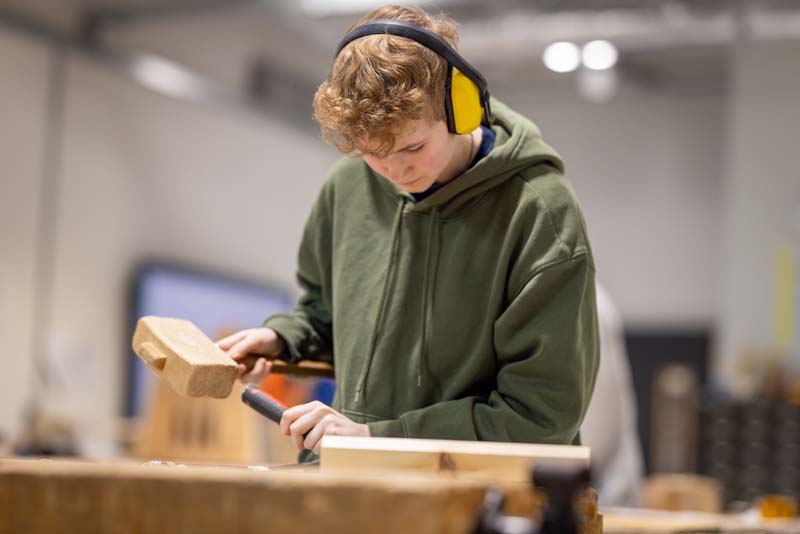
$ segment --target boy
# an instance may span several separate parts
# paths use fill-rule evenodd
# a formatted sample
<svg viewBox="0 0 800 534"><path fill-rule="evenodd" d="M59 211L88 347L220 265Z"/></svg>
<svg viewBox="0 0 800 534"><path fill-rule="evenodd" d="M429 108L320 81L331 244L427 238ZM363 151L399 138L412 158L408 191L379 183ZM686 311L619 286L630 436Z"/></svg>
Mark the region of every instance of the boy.
<svg viewBox="0 0 800 534"><path fill-rule="evenodd" d="M333 165L308 220L299 253L297 278L304 292L294 312L269 317L262 328L248 329L221 340L219 344L235 360L249 352L334 363L338 388L331 408L316 401L287 409L280 426L299 448L319 452L320 439L325 434L571 444L578 442L578 430L591 396L599 357L593 261L578 203L563 177L563 165L558 155L544 143L535 125L488 96L483 78L456 53L457 30L454 21L412 7L386 6L366 15L342 41L330 74L315 94L314 111L324 139L349 155ZM270 368L263 358L242 381L259 382Z"/></svg>

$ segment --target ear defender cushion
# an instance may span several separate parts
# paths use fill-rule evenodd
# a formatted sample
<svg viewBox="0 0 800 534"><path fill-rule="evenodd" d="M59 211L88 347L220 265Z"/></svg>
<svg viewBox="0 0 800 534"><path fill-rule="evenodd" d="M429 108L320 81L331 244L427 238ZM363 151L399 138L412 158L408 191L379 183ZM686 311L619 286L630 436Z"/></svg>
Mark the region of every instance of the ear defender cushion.
<svg viewBox="0 0 800 534"><path fill-rule="evenodd" d="M481 105L479 89L473 81L453 66L451 77L450 85L452 112L456 133L461 134L467 134L478 128L481 122L483 111L483 106Z"/></svg>

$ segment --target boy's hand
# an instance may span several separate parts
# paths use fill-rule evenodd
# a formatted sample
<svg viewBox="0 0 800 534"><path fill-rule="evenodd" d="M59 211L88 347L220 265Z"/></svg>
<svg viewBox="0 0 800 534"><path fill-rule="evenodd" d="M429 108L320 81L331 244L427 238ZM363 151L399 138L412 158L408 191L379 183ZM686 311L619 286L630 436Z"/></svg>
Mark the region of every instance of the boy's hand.
<svg viewBox="0 0 800 534"><path fill-rule="evenodd" d="M273 329L261 327L257 328L242 330L218 341L217 344L228 356L237 361L249 353L260 354L267 356L276 356L282 353L285 348L285 342ZM237 377L242 383L259 385L272 368L272 363L263 358L259 358L253 368L248 373L245 365L240 364L237 373Z"/></svg>
<svg viewBox="0 0 800 534"><path fill-rule="evenodd" d="M280 424L281 429L285 436L290 436L297 449L309 449L319 456L321 439L325 435L352 436L370 437L368 425L356 423L319 401L312 402L288 408L283 414ZM302 438L307 431L307 436Z"/></svg>

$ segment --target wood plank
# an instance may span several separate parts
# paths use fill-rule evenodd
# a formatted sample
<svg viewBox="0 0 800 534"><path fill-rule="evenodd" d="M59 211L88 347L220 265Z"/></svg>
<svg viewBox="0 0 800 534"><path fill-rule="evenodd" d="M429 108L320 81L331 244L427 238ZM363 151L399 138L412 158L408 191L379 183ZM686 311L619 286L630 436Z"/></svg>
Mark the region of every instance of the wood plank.
<svg viewBox="0 0 800 534"><path fill-rule="evenodd" d="M776 519L765 518L757 514L746 513L722 514L694 511L671 511L642 508L619 508L611 507L603 510L603 525L605 534L681 534L707 532L734 533L800 533L800 520L788 518Z"/></svg>
<svg viewBox="0 0 800 534"><path fill-rule="evenodd" d="M694 512L670 512L645 509L611 509L603 513L604 525L604 531L608 534L677 534L689 532L719 532L724 522L722 517L718 515Z"/></svg>
<svg viewBox="0 0 800 534"><path fill-rule="evenodd" d="M444 440L335 436L324 436L321 445L321 467L322 471L401 470L428 472L449 472L467 478L516 482L528 482L531 465L538 461L557 462L588 466L590 461L589 447L574 446Z"/></svg>

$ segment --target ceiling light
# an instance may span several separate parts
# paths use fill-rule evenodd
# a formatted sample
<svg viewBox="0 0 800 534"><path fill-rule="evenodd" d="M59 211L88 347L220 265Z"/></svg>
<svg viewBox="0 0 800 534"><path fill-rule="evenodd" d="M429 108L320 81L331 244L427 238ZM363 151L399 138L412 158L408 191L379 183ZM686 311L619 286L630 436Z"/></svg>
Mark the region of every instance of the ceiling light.
<svg viewBox="0 0 800 534"><path fill-rule="evenodd" d="M543 54L543 60L546 66L551 70L557 72L570 72L576 70L580 64L580 53L578 47L574 44L570 42L556 42L549 45L545 50Z"/></svg>
<svg viewBox="0 0 800 534"><path fill-rule="evenodd" d="M616 47L608 41L602 40L596 40L590 42L583 46L582 53L582 60L585 67L594 70L604 70L612 68L617 63L618 57L618 52Z"/></svg>

